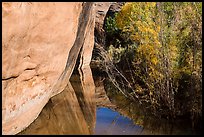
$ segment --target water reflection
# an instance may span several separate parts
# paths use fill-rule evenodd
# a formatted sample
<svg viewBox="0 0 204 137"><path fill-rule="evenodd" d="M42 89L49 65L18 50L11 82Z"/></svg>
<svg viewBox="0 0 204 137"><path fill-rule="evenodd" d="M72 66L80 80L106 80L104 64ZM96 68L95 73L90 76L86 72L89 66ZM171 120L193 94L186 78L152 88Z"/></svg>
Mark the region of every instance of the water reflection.
<svg viewBox="0 0 204 137"><path fill-rule="evenodd" d="M63 92L52 98L50 100L44 108L38 118L27 128L22 132L19 134L52 134L50 135L57 134L90 134L88 127L81 109L77 100L77 98L74 91L71 87L71 86L70 82Z"/></svg>
<svg viewBox="0 0 204 137"><path fill-rule="evenodd" d="M46 134L53 135L62 134L60 135L67 134L92 134L94 129L96 117L96 108L94 94L95 96L95 89L90 68L84 68L83 70L79 70L84 73L77 74L73 74L70 79L70 81L67 85L65 89L59 94L51 98L42 111L38 117L32 124L19 134L19 135L24 134L30 134L28 135L37 134ZM86 72L86 76L85 74L84 72Z"/></svg>
<svg viewBox="0 0 204 137"><path fill-rule="evenodd" d="M63 92L51 98L50 100L44 108L38 118L27 128L19 134L47 134L51 135L56 134L97 134L109 135L113 134L124 135L136 135L140 134L144 135L155 134L157 135L162 134L194 134L191 129L187 122L187 123L178 120L174 123L169 123L168 121L160 119L156 119L153 117L143 114L140 107L125 99L122 95L113 93L113 90L107 90L105 95L105 90L102 79L96 80L95 78L95 85L89 69L83 69L83 70L76 72L71 76L70 81ZM97 95L95 100L95 90ZM96 110L96 104L98 108Z"/></svg>
<svg viewBox="0 0 204 137"><path fill-rule="evenodd" d="M89 76L83 75L83 78L78 76L80 75L75 73L70 79L71 82L76 95L81 109L84 117L87 123L87 125L90 133L91 135L94 131L96 119L96 112L95 95L95 88L94 83L91 78L93 78ZM86 71L85 69L84 71Z"/></svg>
<svg viewBox="0 0 204 137"><path fill-rule="evenodd" d="M132 135L141 134L141 133L143 130L143 128L139 126L134 124L132 120L128 118L123 116L119 113L110 109L106 108L98 108L97 111L97 121L95 130L95 134L97 135L101 134L102 135Z"/></svg>
<svg viewBox="0 0 204 137"><path fill-rule="evenodd" d="M144 130L139 134L164 135L186 135L199 134L202 132L199 130L194 130L191 126L191 121L188 119L184 117L175 119L168 120L164 118L161 118L153 116L148 110L140 105L139 106L139 102L133 102L124 97L121 93L116 92L112 92L116 90L112 84L106 80L104 80L106 84L104 84L104 85L107 95L111 100L111 102L117 106L116 110L124 116L128 117L132 119L135 125L137 125L141 126Z"/></svg>

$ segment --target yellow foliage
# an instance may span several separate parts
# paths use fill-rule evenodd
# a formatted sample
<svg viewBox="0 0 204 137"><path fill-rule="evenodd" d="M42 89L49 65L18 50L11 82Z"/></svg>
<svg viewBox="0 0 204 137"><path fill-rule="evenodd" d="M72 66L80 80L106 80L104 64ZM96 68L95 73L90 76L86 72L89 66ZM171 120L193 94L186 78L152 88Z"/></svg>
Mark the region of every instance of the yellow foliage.
<svg viewBox="0 0 204 137"><path fill-rule="evenodd" d="M134 41L136 41L140 43L138 48L137 51L138 52L142 53L142 57L143 55L149 63L156 65L158 62L158 54L160 53L155 51L160 49L158 48L161 48L161 45L159 41L159 36L160 26L150 17L154 17L156 15L155 13L155 9L156 3L154 2L133 2L131 3L126 3L123 7L121 11L116 17L116 22L119 28L124 32L130 33L130 39Z"/></svg>
<svg viewBox="0 0 204 137"><path fill-rule="evenodd" d="M152 61L151 61L155 66L158 62L158 59L156 57L152 58Z"/></svg>
<svg viewBox="0 0 204 137"><path fill-rule="evenodd" d="M127 35L129 39L137 44L136 52L137 56L136 62L141 59L143 67L141 72L137 72L140 76L144 74L139 74L144 72L148 74L143 76L149 80L148 86L151 88L151 83L157 83L154 81L162 81L166 76L165 72L168 68L169 76L174 71L175 67L177 67L179 63L178 59L181 55L179 53L181 49L182 45L179 46L181 39L188 38L188 37L192 31L192 28L197 26L186 27L187 20L190 23L197 19L196 18L195 14L197 14L196 10L192 8L192 4L187 5L186 8L181 7L176 10L171 8L176 6L176 4L173 6L167 3L167 7L162 9L158 10L156 6L156 2L128 2L122 7L121 11L117 14L116 19L116 24L119 29ZM193 62L193 55L187 55L192 51L187 51L184 58L189 64ZM182 68L182 71L187 71L190 67ZM201 23L197 22L195 24L197 23L198 28L201 27L202 20ZM195 35L198 35L200 33L195 33ZM191 11L188 15L188 11ZM182 28L182 31L178 30ZM139 65L135 67L140 67Z"/></svg>

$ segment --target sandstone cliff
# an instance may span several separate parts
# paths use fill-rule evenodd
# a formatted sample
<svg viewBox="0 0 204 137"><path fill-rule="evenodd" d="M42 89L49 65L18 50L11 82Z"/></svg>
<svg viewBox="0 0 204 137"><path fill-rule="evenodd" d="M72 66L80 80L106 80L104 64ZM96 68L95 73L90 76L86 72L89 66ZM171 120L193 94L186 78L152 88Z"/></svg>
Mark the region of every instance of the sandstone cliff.
<svg viewBox="0 0 204 137"><path fill-rule="evenodd" d="M94 30L94 17L93 4L92 2L86 3L43 3L27 2L23 3L19 2L6 3L6 2L2 4L2 52L3 54L2 63L2 130L3 134L16 134L25 128L37 118L42 109L51 97L63 91L67 84L72 73L78 57L80 55L81 59L80 68L82 71L91 71L85 66L89 66L90 61L94 44L93 36ZM93 81L92 77L88 79Z"/></svg>

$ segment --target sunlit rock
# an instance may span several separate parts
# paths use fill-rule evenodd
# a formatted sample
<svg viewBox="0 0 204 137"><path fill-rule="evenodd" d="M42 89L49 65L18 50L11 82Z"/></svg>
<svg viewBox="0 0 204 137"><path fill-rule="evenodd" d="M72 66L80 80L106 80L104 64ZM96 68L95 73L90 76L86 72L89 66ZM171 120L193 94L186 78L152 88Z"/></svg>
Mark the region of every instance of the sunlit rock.
<svg viewBox="0 0 204 137"><path fill-rule="evenodd" d="M19 2L6 2L2 4L2 84L2 126L3 126L2 130L3 134L16 134L25 128L36 119L44 106L52 96L62 91L66 86L73 70L80 50L83 45L85 39L89 37L89 30L92 33L91 25L93 21L91 13L93 9L92 3L56 3L50 2L44 3L27 2L23 3ZM86 55L87 57L91 56L92 47L87 47L91 50ZM87 65L90 59L86 60Z"/></svg>

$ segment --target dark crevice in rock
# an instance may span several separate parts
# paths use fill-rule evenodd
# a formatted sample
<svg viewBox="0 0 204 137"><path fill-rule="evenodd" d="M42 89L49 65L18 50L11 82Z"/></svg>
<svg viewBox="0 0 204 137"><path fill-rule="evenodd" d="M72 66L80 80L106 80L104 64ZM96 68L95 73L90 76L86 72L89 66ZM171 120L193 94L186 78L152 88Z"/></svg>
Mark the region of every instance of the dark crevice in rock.
<svg viewBox="0 0 204 137"><path fill-rule="evenodd" d="M30 70L34 70L36 68L27 68L23 71Z"/></svg>
<svg viewBox="0 0 204 137"><path fill-rule="evenodd" d="M13 76L6 78L2 78L2 81L4 81L17 78L19 75L17 76Z"/></svg>
<svg viewBox="0 0 204 137"><path fill-rule="evenodd" d="M92 24L93 20L90 21L90 24L88 24L91 17L91 13L93 4L93 2L85 2L87 3L83 3L83 8L79 18L78 28L77 32L77 36L75 40L74 44L71 49L69 53L69 54L65 69L62 74L61 78L63 79L66 75L66 74L71 74L73 70L76 63L77 58L79 54L81 48L82 48L84 41L86 37L86 29L87 25L88 25ZM68 76L70 77L72 75Z"/></svg>

